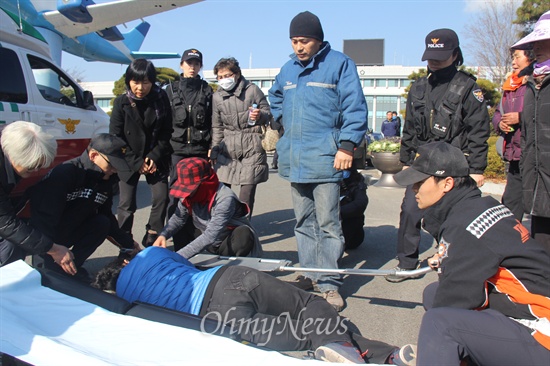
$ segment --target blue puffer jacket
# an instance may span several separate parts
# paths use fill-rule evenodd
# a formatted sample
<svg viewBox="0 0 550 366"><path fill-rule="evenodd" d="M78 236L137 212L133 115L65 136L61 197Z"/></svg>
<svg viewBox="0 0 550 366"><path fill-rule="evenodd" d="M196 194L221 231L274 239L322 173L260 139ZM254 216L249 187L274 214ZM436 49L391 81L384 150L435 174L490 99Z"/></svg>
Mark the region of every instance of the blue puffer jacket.
<svg viewBox="0 0 550 366"><path fill-rule="evenodd" d="M334 158L339 148L350 151L361 143L367 129L367 107L354 62L344 54L331 49L328 43L324 42L319 52L304 67L295 54L282 68L269 92L269 99L274 120L281 122L285 132L277 144L279 175L291 182L300 183L313 183L336 182L342 180L342 172L333 168Z"/></svg>
<svg viewBox="0 0 550 366"><path fill-rule="evenodd" d="M167 249L158 247L149 247L140 252L121 272L118 280L116 289L117 295L130 302L139 301L193 314L198 316L208 286L214 275L220 266L204 271L197 270L190 262L179 255Z"/></svg>

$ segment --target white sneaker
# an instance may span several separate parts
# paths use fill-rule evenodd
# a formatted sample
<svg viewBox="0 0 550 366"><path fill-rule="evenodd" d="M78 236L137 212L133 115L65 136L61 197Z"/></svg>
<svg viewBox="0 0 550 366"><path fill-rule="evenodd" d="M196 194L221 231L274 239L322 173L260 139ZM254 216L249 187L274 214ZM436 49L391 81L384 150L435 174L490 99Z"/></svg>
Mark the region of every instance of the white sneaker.
<svg viewBox="0 0 550 366"><path fill-rule="evenodd" d="M334 342L323 346L318 347L315 351L315 359L330 362L336 363L353 364L366 364L362 357L358 349L354 347L351 343L347 342Z"/></svg>

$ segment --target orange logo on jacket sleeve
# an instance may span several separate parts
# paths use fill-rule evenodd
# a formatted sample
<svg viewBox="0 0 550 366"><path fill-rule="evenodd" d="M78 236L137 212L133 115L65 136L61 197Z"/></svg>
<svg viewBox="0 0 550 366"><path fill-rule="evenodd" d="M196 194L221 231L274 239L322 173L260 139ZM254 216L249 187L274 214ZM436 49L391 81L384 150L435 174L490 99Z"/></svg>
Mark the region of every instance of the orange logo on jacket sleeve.
<svg viewBox="0 0 550 366"><path fill-rule="evenodd" d="M528 229L524 226L523 227L522 223L517 220L516 219L517 225L514 226L514 229L520 233L522 243L524 243L529 240L530 236Z"/></svg>

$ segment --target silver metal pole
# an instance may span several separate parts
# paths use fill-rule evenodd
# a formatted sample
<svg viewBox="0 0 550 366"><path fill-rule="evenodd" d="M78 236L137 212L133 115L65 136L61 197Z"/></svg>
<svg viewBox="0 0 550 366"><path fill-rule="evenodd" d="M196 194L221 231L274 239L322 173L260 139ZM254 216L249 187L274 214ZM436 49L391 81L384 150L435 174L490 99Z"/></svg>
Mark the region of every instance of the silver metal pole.
<svg viewBox="0 0 550 366"><path fill-rule="evenodd" d="M421 275L426 274L433 271L431 267L424 267L419 269L411 270L404 270L398 271L394 269L382 270L378 269L324 269L314 268L294 267L282 266L277 269L280 271L310 272L341 274L346 275L379 276L395 275L401 277L408 277Z"/></svg>

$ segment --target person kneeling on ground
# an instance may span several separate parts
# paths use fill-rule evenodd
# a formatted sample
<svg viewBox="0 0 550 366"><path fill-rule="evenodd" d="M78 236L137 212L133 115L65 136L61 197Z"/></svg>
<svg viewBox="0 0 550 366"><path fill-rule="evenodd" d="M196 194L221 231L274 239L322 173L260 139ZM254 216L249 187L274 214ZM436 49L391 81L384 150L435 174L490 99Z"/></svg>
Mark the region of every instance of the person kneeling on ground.
<svg viewBox="0 0 550 366"><path fill-rule="evenodd" d="M349 175L344 171L344 178L340 184L340 209L342 228L345 241L345 250L354 249L361 245L364 239L364 233L365 211L369 202L367 194L367 187L363 175L354 168L352 168L347 171Z"/></svg>
<svg viewBox="0 0 550 366"><path fill-rule="evenodd" d="M188 215L192 216L195 227L202 231L201 235L181 249L177 253L185 258L189 258L204 250L214 254L225 256L246 256L250 254L256 257L261 256L262 252L258 237L247 218L249 211L247 205L239 200L232 190L219 181L209 162L202 158L193 157L180 160L176 167L177 180L170 189L170 194L179 200L176 210L160 233L153 246L166 247L166 241L185 225Z"/></svg>
<svg viewBox="0 0 550 366"><path fill-rule="evenodd" d="M149 247L138 253L133 259L129 256L120 256L99 272L93 286L102 290L115 292L118 296L130 302L139 301L224 322L224 326L230 327L231 333L239 336L242 340L279 351L315 350L315 357L326 361L350 363L386 363L393 363L399 365L413 365L415 360L415 346L409 345L399 348L377 341L370 340L349 331L346 323L326 300L318 296L308 293L260 271L242 266L219 266L202 271L196 268L187 260L178 254L163 248Z"/></svg>
<svg viewBox="0 0 550 366"><path fill-rule="evenodd" d="M33 123L24 121L15 121L5 126L1 133L0 160L0 267L18 260L24 260L27 254L43 253L49 255L56 261L65 263L70 258L70 252L64 247L54 243L51 239L15 215L22 208L10 199L11 192L21 179L29 177L31 173L50 166L56 156L57 146L56 140L52 135L48 134L39 126ZM65 266L65 270L70 272L75 269Z"/></svg>
<svg viewBox="0 0 550 366"><path fill-rule="evenodd" d="M131 251L139 249L139 244L133 241L131 236L119 228L117 221L112 211L113 186L118 180L117 171L130 170L125 159L126 143L117 136L103 133L94 137L82 155L57 166L46 175L44 179L28 190L31 208L31 225L50 237L57 243L71 249L65 263L56 262L51 256L41 254L33 256L33 265L77 276L80 280L91 282L87 272L82 266L85 261L106 238L123 250ZM75 272L66 272L65 266L73 267Z"/></svg>
<svg viewBox="0 0 550 366"><path fill-rule="evenodd" d="M395 175L395 181L404 186L412 185L419 209L425 209L423 227L439 242L438 253L429 260L430 265L438 270L440 282L428 286L424 292L424 306L428 309L422 320L418 343L418 365L458 365L466 357L478 365L548 365L550 361L550 258L541 244L529 237L529 232L514 216L510 210L490 196L482 197L475 181L470 177L467 159L461 150L445 142L435 142L421 146L411 167Z"/></svg>

